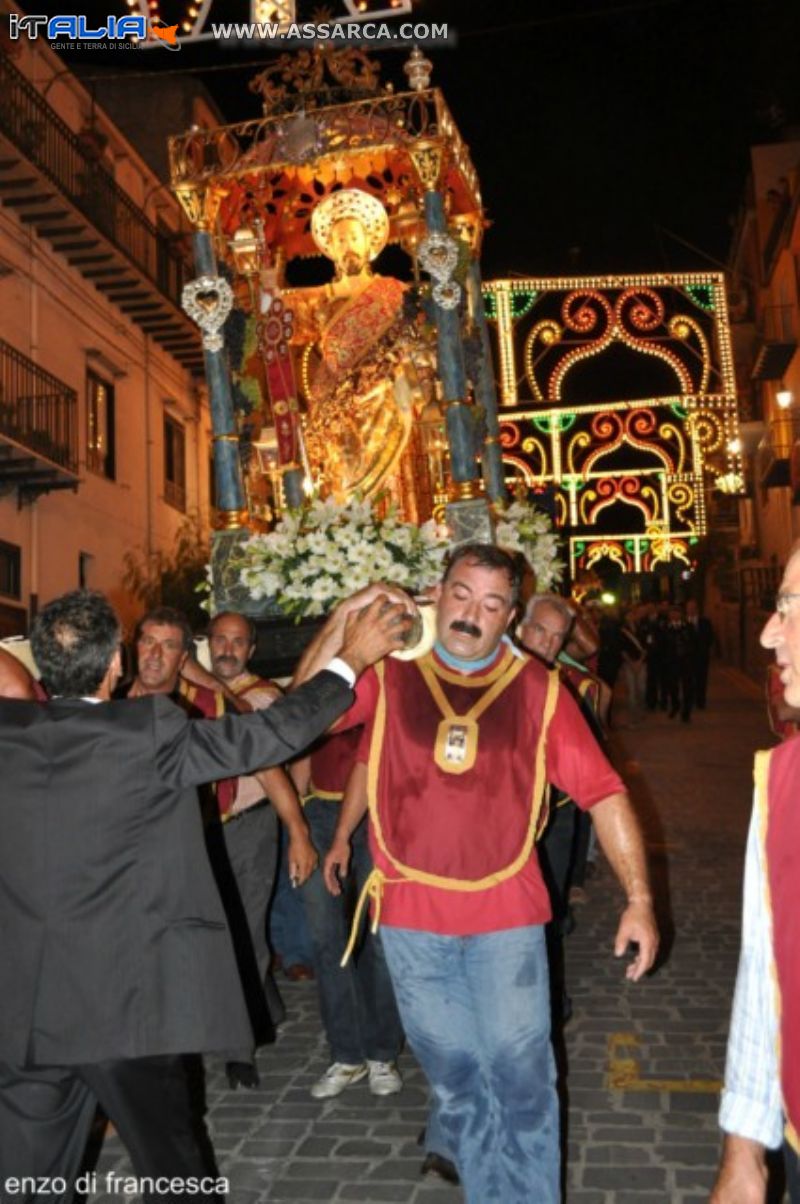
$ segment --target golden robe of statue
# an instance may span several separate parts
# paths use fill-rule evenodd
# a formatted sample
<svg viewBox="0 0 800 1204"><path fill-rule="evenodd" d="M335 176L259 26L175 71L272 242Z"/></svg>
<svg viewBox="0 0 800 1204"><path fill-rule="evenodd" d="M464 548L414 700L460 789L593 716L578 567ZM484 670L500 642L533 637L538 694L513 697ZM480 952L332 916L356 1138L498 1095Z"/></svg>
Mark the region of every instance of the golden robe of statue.
<svg viewBox="0 0 800 1204"><path fill-rule="evenodd" d="M311 345L304 358L304 382L310 406L305 433L309 459L320 475L324 492L339 501L356 492L367 498L391 484L413 432L414 420L432 395L433 355L412 321L404 315L405 285L393 278L373 275L369 265L388 239L388 217L379 200L358 190L344 190L332 194L318 205L312 217L312 233L317 245L336 265L336 277L330 285L293 293L291 303L298 321L298 334Z"/></svg>

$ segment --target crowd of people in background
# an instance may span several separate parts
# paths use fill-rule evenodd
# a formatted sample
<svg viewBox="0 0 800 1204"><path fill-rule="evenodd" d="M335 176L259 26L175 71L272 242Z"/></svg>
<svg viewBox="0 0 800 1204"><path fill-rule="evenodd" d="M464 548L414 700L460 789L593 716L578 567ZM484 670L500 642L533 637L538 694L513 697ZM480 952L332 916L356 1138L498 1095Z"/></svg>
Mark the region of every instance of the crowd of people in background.
<svg viewBox="0 0 800 1204"><path fill-rule="evenodd" d="M715 639L712 622L700 613L696 600L689 599L684 603L666 601L638 603L624 608L608 607L603 609L597 622L599 641L597 672L612 692L622 677L628 725L634 727L642 722L647 712L661 711L686 723L690 723L693 710L706 709L709 665ZM625 721L619 719L614 726L625 726Z"/></svg>
<svg viewBox="0 0 800 1204"><path fill-rule="evenodd" d="M381 936L365 938L366 925L357 933L352 958L342 967L359 892L376 872L366 834L367 731L362 718L356 725L318 740L305 757L239 776L220 775L199 789L206 847L233 940L235 956L254 1041L233 1040L223 1052L231 1088L258 1086L256 1046L273 1040L287 1012L275 976L281 967L291 980L316 979L322 1025L331 1052L328 1069L309 1089L315 1100L331 1098L363 1080L374 1095L394 1094L404 1087L397 1061L409 1023L419 1025L408 998L399 1009ZM495 616L496 596L477 625L468 591L489 578L504 586L507 564L491 560L468 561L451 603L454 613L470 616L453 625L452 641L470 644L478 627L498 628L489 657L524 650L556 679L560 690L582 718L601 765L608 766L610 728L640 725L648 712L660 711L689 723L693 708L704 709L713 631L695 603L643 602L626 607L581 605L554 594L534 594L519 611L516 631L505 633ZM133 635L129 671L113 690L115 700L166 696L190 719L216 719L271 708L283 689L252 670L258 632L249 617L231 612L215 615L206 631L208 670L198 662L194 635L182 613L163 606L141 616ZM554 1031L570 1020L571 1003L564 975L563 941L575 925L575 905L586 900L585 884L592 871L596 837L585 802L586 784L574 767L554 766L546 805L538 821L539 859L553 914L546 927ZM431 1066L434 1096L425 1132L423 1171L457 1183L470 1154L458 1145L448 1105L447 1068ZM455 724L450 733L454 768L466 754L468 730ZM339 874L342 814L356 816L348 834L348 873ZM0 685L6 693L25 692L5 657L0 660ZM450 673L464 672L461 658L454 654ZM476 1164L467 1171L479 1180L485 1169ZM609 792L620 786L608 769ZM515 604L503 595L503 605L512 615ZM31 682L30 692L43 697L41 685ZM573 799L568 782L584 793ZM438 1073L445 1075L439 1093L435 1081ZM450 665L445 644L438 653Z"/></svg>

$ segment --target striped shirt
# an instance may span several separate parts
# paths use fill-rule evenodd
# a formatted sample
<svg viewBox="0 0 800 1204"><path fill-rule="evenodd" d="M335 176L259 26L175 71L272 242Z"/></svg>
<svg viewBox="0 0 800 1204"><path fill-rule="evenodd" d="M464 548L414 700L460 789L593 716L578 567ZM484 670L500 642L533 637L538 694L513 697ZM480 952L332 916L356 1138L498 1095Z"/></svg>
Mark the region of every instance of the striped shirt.
<svg viewBox="0 0 800 1204"><path fill-rule="evenodd" d="M765 869L755 810L751 821L746 850L741 949L727 1050L725 1081L720 1104L719 1123L725 1132L754 1140L768 1148L778 1148L783 1142L783 1116L778 1059L778 1027L772 952L772 925L767 905Z"/></svg>

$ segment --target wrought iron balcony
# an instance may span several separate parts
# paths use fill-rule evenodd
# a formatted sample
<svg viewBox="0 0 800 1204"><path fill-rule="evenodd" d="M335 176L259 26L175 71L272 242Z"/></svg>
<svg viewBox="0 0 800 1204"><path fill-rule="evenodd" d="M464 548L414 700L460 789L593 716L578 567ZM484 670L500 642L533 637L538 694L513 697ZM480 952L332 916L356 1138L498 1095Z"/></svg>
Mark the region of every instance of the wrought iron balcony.
<svg viewBox="0 0 800 1204"><path fill-rule="evenodd" d="M755 361L751 377L758 381L779 380L784 376L795 353L798 343L798 329L797 312L794 306L767 306L762 312L758 327Z"/></svg>
<svg viewBox="0 0 800 1204"><path fill-rule="evenodd" d="M198 331L180 309L180 295L184 280L184 263L171 232L161 232L118 184L99 159L103 149L88 131L82 135L75 134L5 54L0 50L0 201L15 211L130 318L162 344L192 372L202 373L202 353Z"/></svg>
<svg viewBox="0 0 800 1204"><path fill-rule="evenodd" d="M12 346L0 339L0 492L16 487L22 500L31 500L41 493L55 489L76 488L78 484L78 403L76 391L40 367Z"/></svg>
<svg viewBox="0 0 800 1204"><path fill-rule="evenodd" d="M786 487L791 485L796 492L800 479L796 480L800 471L800 412L789 410L769 422L768 428L758 447L756 463L757 467L757 475L762 487Z"/></svg>
<svg viewBox="0 0 800 1204"><path fill-rule="evenodd" d="M793 200L788 190L779 194L774 192L770 194L774 207L773 219L763 248L762 265L764 278L768 279L779 248L782 243L788 220L793 210Z"/></svg>

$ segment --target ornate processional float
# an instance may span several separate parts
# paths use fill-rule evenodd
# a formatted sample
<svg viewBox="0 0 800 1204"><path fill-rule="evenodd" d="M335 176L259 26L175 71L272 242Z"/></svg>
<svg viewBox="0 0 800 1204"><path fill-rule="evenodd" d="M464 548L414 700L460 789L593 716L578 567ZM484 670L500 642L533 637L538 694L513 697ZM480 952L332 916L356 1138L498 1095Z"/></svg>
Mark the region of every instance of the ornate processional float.
<svg viewBox="0 0 800 1204"><path fill-rule="evenodd" d="M310 495L332 507L371 503L375 522L446 523L451 541L492 537L490 504L504 501L494 376L483 302L479 258L484 221L477 175L440 90L430 86L431 63L415 48L404 67L409 90L399 92L381 84L376 64L361 50L316 43L313 50L281 56L249 85L262 99L263 116L229 127L191 130L170 140L171 184L192 223L197 278L185 288L184 306L201 327L212 418L218 525L211 550L212 605L264 614L265 592L242 583L243 548L277 519L289 524ZM371 265L387 245L406 253L408 284ZM333 278L322 285L296 283L306 259L323 256L333 263Z"/></svg>

